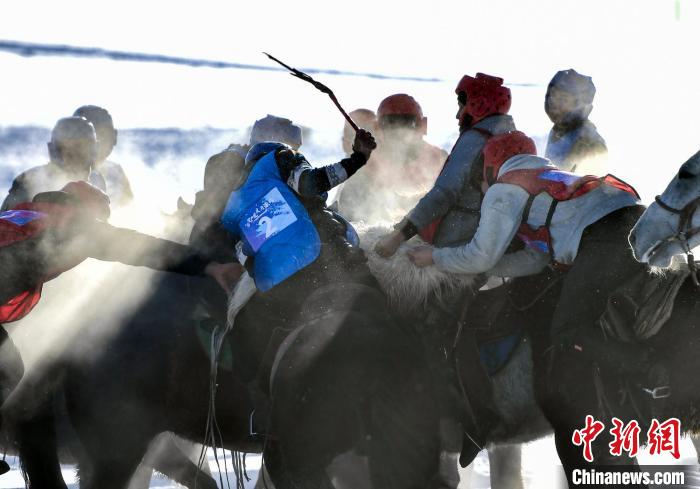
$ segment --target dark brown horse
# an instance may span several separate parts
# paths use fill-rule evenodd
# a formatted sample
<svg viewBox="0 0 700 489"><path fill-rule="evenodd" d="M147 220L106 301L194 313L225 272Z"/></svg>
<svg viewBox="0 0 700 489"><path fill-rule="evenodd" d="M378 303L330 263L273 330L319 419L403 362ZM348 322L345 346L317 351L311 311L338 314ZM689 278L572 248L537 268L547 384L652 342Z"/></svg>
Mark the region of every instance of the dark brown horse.
<svg viewBox="0 0 700 489"><path fill-rule="evenodd" d="M417 339L389 318L382 293L370 287L346 284L327 288L315 294L300 289L296 300L305 304L304 313L292 327L293 331L277 360L273 385L272 424L275 437L264 446L249 436L249 417L252 407L246 386L233 374L219 368L216 403L217 427L226 448L248 452L263 451L272 480L279 487L319 487L331 484L325 469L335 457L349 451L360 451L368 460L373 480L380 487L422 487L435 472L438 461L437 418L434 412L429 380ZM154 294L124 324L101 355L74 362L66 368L64 387L68 411L84 449L79 461L81 486L92 488L124 488L152 438L160 432L171 431L190 440L203 441L208 414L210 359L199 344L191 317L194 309L190 291L201 286L198 280L167 275L155 289Z"/></svg>

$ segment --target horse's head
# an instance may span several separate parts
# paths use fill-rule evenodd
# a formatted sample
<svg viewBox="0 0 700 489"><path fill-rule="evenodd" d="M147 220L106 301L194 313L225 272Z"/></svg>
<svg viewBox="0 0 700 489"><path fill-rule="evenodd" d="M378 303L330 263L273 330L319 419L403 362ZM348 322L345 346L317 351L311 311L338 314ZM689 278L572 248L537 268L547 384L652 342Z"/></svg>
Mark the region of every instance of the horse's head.
<svg viewBox="0 0 700 489"><path fill-rule="evenodd" d="M700 151L681 166L678 173L665 190L648 208L631 231L629 240L637 260L655 267L670 267L673 256L684 253L700 244L700 213L696 212L700 204Z"/></svg>

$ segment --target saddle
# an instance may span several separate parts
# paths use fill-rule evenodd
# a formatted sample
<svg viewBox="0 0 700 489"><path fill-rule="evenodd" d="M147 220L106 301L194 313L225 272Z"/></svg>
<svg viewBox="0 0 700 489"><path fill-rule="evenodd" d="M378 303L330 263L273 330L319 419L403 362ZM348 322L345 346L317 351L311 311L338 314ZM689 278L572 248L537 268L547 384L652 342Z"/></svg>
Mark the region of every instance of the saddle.
<svg viewBox="0 0 700 489"><path fill-rule="evenodd" d="M690 273L686 267L675 267L670 270L658 272L645 269L630 276L624 285L615 290L608 299L606 309L597 322L607 341L600 347L621 362L635 365L640 370L620 376L618 367L611 371L609 366L601 364L595 367L596 388L601 411L620 417L631 412L638 420L648 420L662 414L667 399L672 395L670 384L670 376L664 359L655 357L653 350L648 348L646 341L655 336L667 323L672 313L676 296ZM605 374L600 373L604 368Z"/></svg>
<svg viewBox="0 0 700 489"><path fill-rule="evenodd" d="M470 305L468 310L469 318L468 324L478 325L475 329L476 339L481 361L489 376L493 376L505 366L522 338L524 333L522 323L518 321L509 321L499 320L499 316L509 300L508 286L504 285L490 289L479 291L476 300Z"/></svg>

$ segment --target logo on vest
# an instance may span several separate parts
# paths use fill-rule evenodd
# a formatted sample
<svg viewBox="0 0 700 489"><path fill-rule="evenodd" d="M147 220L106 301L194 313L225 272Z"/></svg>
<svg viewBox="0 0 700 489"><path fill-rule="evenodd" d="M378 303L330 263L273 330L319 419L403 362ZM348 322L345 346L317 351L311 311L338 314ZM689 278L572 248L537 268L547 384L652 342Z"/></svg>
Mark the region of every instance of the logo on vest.
<svg viewBox="0 0 700 489"><path fill-rule="evenodd" d="M567 186L570 186L577 182L582 176L576 174L562 171L558 170L550 170L542 172L539 176L540 179L550 181L562 183Z"/></svg>
<svg viewBox="0 0 700 489"><path fill-rule="evenodd" d="M11 210L0 213L0 220L3 220L9 222L18 226L23 226L30 222L36 220L45 216L45 214L40 212L28 210Z"/></svg>
<svg viewBox="0 0 700 489"><path fill-rule="evenodd" d="M257 252L266 241L297 221L297 218L289 204L277 188L274 188L257 202L246 210L241 219L241 228L243 233L254 252Z"/></svg>

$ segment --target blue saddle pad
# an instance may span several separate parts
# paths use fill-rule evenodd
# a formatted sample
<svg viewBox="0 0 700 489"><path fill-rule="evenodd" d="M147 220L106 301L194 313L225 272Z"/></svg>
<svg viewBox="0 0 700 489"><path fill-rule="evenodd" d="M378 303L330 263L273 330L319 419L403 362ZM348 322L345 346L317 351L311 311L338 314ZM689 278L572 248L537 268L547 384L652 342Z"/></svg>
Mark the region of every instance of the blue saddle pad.
<svg viewBox="0 0 700 489"><path fill-rule="evenodd" d="M490 377L495 374L506 365L511 355L519 343L521 338L521 333L517 332L496 340L483 343L479 345L479 352L481 361Z"/></svg>

